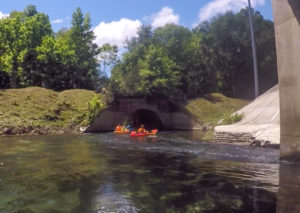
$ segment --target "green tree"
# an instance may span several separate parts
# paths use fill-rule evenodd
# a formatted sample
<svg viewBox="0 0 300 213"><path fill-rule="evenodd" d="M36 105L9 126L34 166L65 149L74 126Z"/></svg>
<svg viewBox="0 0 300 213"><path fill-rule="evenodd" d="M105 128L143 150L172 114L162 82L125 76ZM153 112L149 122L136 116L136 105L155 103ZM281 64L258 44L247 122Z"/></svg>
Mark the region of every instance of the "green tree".
<svg viewBox="0 0 300 213"><path fill-rule="evenodd" d="M214 92L218 90L217 81L217 74L214 69L214 64L212 51L208 46L207 39L204 34L198 33L193 33L192 37L186 51L185 75L186 87L184 91L187 97L190 98L196 97L208 93Z"/></svg>
<svg viewBox="0 0 300 213"><path fill-rule="evenodd" d="M4 71L8 72L10 77L10 84L13 88L16 86L18 78L17 76L20 69L21 60L20 55L25 48L24 35L22 31L22 24L20 15L16 15L11 18L5 18L0 21L0 68Z"/></svg>
<svg viewBox="0 0 300 213"><path fill-rule="evenodd" d="M99 64L97 58L98 53L99 55L99 49L97 45L93 42L95 38L94 34L91 28L90 19L90 15L87 13L84 17L80 8L77 8L72 17L72 25L70 31L70 45L75 53L76 59L75 68L73 71L73 76L71 80L74 88L88 88L92 89L96 85Z"/></svg>
<svg viewBox="0 0 300 213"><path fill-rule="evenodd" d="M24 13L27 17L30 17L36 15L37 13L36 7L33 5L29 5L25 8Z"/></svg>
<svg viewBox="0 0 300 213"><path fill-rule="evenodd" d="M21 86L27 86L34 85L41 86L40 72L41 68L40 64L39 64L37 59L38 55L35 49L42 44L43 38L47 36L51 36L53 33L50 22L48 16L42 13L38 13L33 16L26 18L23 24L23 29L25 40L25 47L21 54L22 60L21 66L22 72L20 76L21 78Z"/></svg>
<svg viewBox="0 0 300 213"><path fill-rule="evenodd" d="M0 59L0 65L1 69L9 73L12 87L21 86L35 85L35 82L38 82L37 76L39 71L39 67L36 60L37 56L35 50L35 48L41 44L43 37L52 33L52 31L48 16L42 13L37 13L35 9L30 6L24 11L27 11L28 15L22 12L15 11L7 18L0 20L0 50L1 54Z"/></svg>
<svg viewBox="0 0 300 213"><path fill-rule="evenodd" d="M153 32L152 34L152 29L151 25L145 26L146 25L142 25L142 26L138 28L137 33L137 37L134 37L130 40L126 39L128 40L125 41L126 47L130 52L132 51L139 46L144 45L142 46L148 47L152 42Z"/></svg>
<svg viewBox="0 0 300 213"><path fill-rule="evenodd" d="M166 97L170 95L176 95L176 89L179 83L179 73L176 69L176 64L169 58L166 50L162 47L158 48L153 45L150 45L145 56L145 60L139 60L138 65L140 69L140 76L139 83L137 86L137 92L147 96L162 95Z"/></svg>
<svg viewBox="0 0 300 213"><path fill-rule="evenodd" d="M108 72L107 71L107 68L115 63L116 63L118 54L118 50L117 46L113 45L111 45L107 43L108 44L104 44L101 48L100 46L100 52L99 57L101 69L100 71L104 73Z"/></svg>
<svg viewBox="0 0 300 213"><path fill-rule="evenodd" d="M146 50L144 56L136 57L139 55L134 52L132 54L128 53L124 55L123 59L123 63L118 63L112 71L111 85L114 91L118 91L125 95L136 96L162 96L166 97L176 93L176 89L178 85L179 81L179 74L176 70L176 64L168 57L167 52L163 47L159 48L151 44ZM131 62L137 59L137 63L133 63ZM134 50L139 51L139 47Z"/></svg>
<svg viewBox="0 0 300 213"><path fill-rule="evenodd" d="M42 81L42 86L47 88L51 88L57 90L62 90L72 88L72 76L74 75L73 71L75 66L76 60L76 56L74 50L70 49L69 42L67 39L61 38L56 39L51 36L47 36L43 38L42 45L36 48L38 55L38 60L40 64L41 70L40 76Z"/></svg>
<svg viewBox="0 0 300 213"><path fill-rule="evenodd" d="M253 69L249 22L247 9L242 9L239 13L227 12L226 14L217 16L210 22L201 23L199 26L194 29L194 32L203 35L205 45L203 45L205 51L212 60L209 67L215 71L218 82L219 91L229 96L248 98L254 97ZM274 31L272 22L264 19L259 12L255 11L253 18L255 26L255 34L257 41L257 49L260 87L262 92L269 88L277 82L277 72L275 50L275 46Z"/></svg>
<svg viewBox="0 0 300 213"><path fill-rule="evenodd" d="M176 70L178 70L180 75L180 80L179 89L183 94L187 94L188 86L190 82L188 75L188 68L190 53L188 53L190 44L191 44L192 34L190 30L182 26L171 24L167 24L165 27L157 28L154 32L154 41L156 46L163 46L167 51L168 57L176 63Z"/></svg>

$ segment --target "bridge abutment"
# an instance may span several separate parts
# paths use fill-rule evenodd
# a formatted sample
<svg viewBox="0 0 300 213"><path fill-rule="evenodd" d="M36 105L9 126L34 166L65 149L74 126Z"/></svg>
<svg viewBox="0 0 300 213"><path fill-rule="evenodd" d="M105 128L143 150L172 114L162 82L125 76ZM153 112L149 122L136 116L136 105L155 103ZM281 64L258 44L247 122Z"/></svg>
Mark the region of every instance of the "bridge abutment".
<svg viewBox="0 0 300 213"><path fill-rule="evenodd" d="M148 119L148 128L160 128L168 130L185 130L200 129L202 128L199 123L195 120L193 116L177 104L174 103L167 100L151 100L128 98L124 98L118 100L116 105L103 110L96 118L94 122L87 128L85 132L94 132L113 131L116 126L131 118L139 120L136 125L143 124L147 127L147 121ZM137 114L144 118L140 120ZM152 126L149 122L157 123ZM149 115L142 115L146 113Z"/></svg>
<svg viewBox="0 0 300 213"><path fill-rule="evenodd" d="M275 31L277 55L280 101L280 122L281 126L280 139L280 158L284 160L293 160L300 161L300 0L272 0L273 8Z"/></svg>

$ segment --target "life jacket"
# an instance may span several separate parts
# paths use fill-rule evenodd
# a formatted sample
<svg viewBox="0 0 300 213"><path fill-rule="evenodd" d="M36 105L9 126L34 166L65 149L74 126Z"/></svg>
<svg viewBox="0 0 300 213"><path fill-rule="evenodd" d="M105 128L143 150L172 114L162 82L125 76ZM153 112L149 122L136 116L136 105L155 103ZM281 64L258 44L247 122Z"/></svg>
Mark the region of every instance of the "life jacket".
<svg viewBox="0 0 300 213"><path fill-rule="evenodd" d="M122 131L121 126L117 126L115 130L117 131L121 131L121 129Z"/></svg>
<svg viewBox="0 0 300 213"><path fill-rule="evenodd" d="M143 128L139 128L138 131L138 133L144 133L145 131L145 129Z"/></svg>

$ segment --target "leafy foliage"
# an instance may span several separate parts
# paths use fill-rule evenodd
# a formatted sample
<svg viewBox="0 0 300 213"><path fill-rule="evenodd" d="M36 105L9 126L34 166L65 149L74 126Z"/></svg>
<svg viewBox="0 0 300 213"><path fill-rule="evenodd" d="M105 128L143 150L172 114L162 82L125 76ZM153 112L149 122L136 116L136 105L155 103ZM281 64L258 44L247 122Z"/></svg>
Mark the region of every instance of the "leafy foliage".
<svg viewBox="0 0 300 213"><path fill-rule="evenodd" d="M88 106L87 119L89 123L92 123L98 114L103 108L104 105L103 104L101 101L99 96L94 96L88 104Z"/></svg>
<svg viewBox="0 0 300 213"><path fill-rule="evenodd" d="M75 54L74 50L70 49L69 42L65 39L60 38L56 39L50 36L48 36L43 38L42 44L38 47L36 49L38 53L38 59L41 66L41 71L40 73L43 80L42 84L47 88L51 88L57 90L61 90L65 89L72 88L73 70L75 66L76 61Z"/></svg>
<svg viewBox="0 0 300 213"><path fill-rule="evenodd" d="M253 72L251 42L248 15L247 9L242 9L239 13L227 12L226 14L217 16L209 22L204 22L200 24L192 30L177 25L171 24L153 30L150 26L143 26L139 29L137 37L127 41L127 46L128 52L124 54L122 60L117 63L113 69L110 84L111 90L116 94L138 96L160 96L183 99L196 97L208 93L215 92L219 92L232 97L251 98L254 96L253 91ZM255 26L255 32L257 43L257 48L260 88L260 92L263 92L272 86L277 83L277 73L275 47L274 31L272 22L263 18L259 12L255 12L253 19Z"/></svg>
<svg viewBox="0 0 300 213"><path fill-rule="evenodd" d="M104 88L109 81L108 88L113 95L130 96L155 96L181 100L197 97L207 93L219 92L231 97L252 98L254 91L251 43L247 9L243 9L237 13L230 12L216 17L210 21L201 23L192 30L178 25L170 24L154 29L150 26L141 26L136 37L126 41L127 52L123 56L122 60L117 59L117 47L108 44L98 47L94 42L95 36L91 26L90 14L84 14L79 7L73 13L70 29L62 29L56 33L53 32L48 16L37 11L34 5L28 5L24 11L12 11L9 17L0 20L0 56L1 88L15 87L38 86L59 90L78 88L95 89ZM273 23L263 18L259 12L253 10L257 46L260 92L263 92L277 83L277 74L275 44ZM106 74L107 69L113 66L110 79Z"/></svg>
<svg viewBox="0 0 300 213"><path fill-rule="evenodd" d="M241 114L236 113L234 114L229 114L225 116L222 122L223 125L227 125L239 122L240 121L241 121L244 116L245 115Z"/></svg>
<svg viewBox="0 0 300 213"><path fill-rule="evenodd" d="M77 8L72 17L72 25L70 29L62 29L56 35L52 30L49 18L46 14L38 12L34 5L28 5L23 12L16 11L12 11L9 17L0 20L0 70L9 74L9 86L13 88L29 86L40 86L57 90L61 90L73 88L82 88L93 89L99 87L99 66L98 55L102 50L93 42L95 37L91 27L89 14L83 14L80 8ZM7 87L7 85L3 86L0 84L1 88ZM113 59L109 58L106 63Z"/></svg>
<svg viewBox="0 0 300 213"><path fill-rule="evenodd" d="M212 60L211 67L215 72L217 77L217 82L219 91L226 95L236 97L250 98L253 97L254 87L253 69L251 43L248 10L243 8L239 13L228 12L222 16L218 16L209 23L204 23L195 28L194 31L204 37L205 44L204 47L204 51L210 52L209 56ZM256 11L253 16L253 20L255 27L255 31L258 60L259 80L260 92L263 92L272 86L277 83L277 74L274 29L272 22L264 19L260 13Z"/></svg>

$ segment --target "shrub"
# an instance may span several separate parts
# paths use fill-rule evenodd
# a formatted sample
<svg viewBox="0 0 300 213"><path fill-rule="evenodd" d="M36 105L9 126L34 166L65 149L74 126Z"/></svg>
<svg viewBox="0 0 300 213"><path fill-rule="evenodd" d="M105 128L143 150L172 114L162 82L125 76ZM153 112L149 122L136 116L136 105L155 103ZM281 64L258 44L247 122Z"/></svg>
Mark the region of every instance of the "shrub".
<svg viewBox="0 0 300 213"><path fill-rule="evenodd" d="M88 122L91 123L93 122L100 111L104 106L103 103L102 104L100 98L97 94L97 96L93 97L91 101L88 103L88 107L87 118Z"/></svg>
<svg viewBox="0 0 300 213"><path fill-rule="evenodd" d="M240 121L241 121L244 115L242 114L234 113L236 114L230 114L226 115L222 122L223 125L227 125L239 122Z"/></svg>

